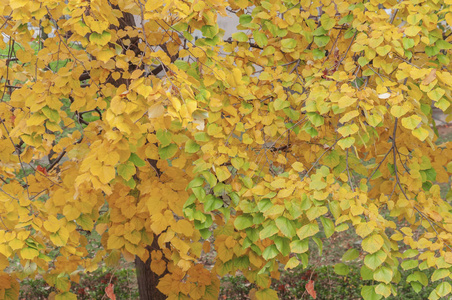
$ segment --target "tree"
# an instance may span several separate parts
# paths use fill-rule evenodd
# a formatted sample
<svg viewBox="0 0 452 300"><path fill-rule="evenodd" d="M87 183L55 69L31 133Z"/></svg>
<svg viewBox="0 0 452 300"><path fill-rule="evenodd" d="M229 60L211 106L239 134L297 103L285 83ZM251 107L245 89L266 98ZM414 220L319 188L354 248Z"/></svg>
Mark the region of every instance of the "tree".
<svg viewBox="0 0 452 300"><path fill-rule="evenodd" d="M400 281L400 269L414 269L408 280L417 292L430 281L422 271L434 267L431 283L437 285L429 299L437 299L450 293L452 288L446 280L452 268L452 214L450 185L452 148L450 141L438 145L432 105L450 116L452 2L431 0L309 1L273 1L91 0L47 1L3 0L0 9L1 20L0 101L0 268L0 298L17 299L20 279L41 275L59 290L58 299L75 299L69 291L71 281L77 281L80 270L94 271L100 262L115 265L121 257L137 262L142 299L217 299L220 277L240 271L261 289L254 294L257 299L277 299L277 292L270 289L270 277L278 277L280 262L287 268L308 264L309 242L351 228L360 236L365 257L361 273L364 279L373 279L376 284L361 288L364 299L378 299L395 293L392 283ZM217 17L238 16L237 31L227 40ZM101 247L92 258L87 251L87 237L93 230L102 235ZM202 253L215 253L215 266L210 271L198 261ZM4 272L13 257L19 257L22 269L15 272ZM359 251L350 249L342 260L356 259ZM203 34L197 39L192 38L195 31Z"/></svg>

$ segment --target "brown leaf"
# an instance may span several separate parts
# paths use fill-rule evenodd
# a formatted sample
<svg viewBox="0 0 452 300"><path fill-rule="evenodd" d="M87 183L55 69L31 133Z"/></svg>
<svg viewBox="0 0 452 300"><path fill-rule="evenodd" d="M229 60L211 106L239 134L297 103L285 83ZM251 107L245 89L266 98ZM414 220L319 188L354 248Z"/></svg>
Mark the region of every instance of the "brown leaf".
<svg viewBox="0 0 452 300"><path fill-rule="evenodd" d="M436 69L432 68L429 74L427 75L422 82L422 85L427 85L431 83L432 81L436 79Z"/></svg>
<svg viewBox="0 0 452 300"><path fill-rule="evenodd" d="M105 289L106 294L108 298L112 300L116 300L116 297L114 293L114 285L110 283Z"/></svg>
<svg viewBox="0 0 452 300"><path fill-rule="evenodd" d="M316 291L314 289L314 281L312 280L310 280L306 285L305 287L307 292L315 299L316 299Z"/></svg>

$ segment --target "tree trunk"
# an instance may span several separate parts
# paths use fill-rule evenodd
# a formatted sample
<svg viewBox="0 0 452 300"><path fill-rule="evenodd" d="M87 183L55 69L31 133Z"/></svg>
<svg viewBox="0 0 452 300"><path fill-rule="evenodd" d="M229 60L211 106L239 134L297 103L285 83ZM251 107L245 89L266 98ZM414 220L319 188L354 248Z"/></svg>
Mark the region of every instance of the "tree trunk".
<svg viewBox="0 0 452 300"><path fill-rule="evenodd" d="M151 257L149 257L145 263L140 258L136 256L135 259L136 272L139 291L140 300L162 300L168 298L156 288L160 278L168 272L165 272L159 276L152 271L150 266L151 262ZM134 16L129 13L124 13L122 18L118 20L120 24L118 29L124 30L127 26L131 26L132 28L136 28L135 20ZM143 54L138 45L140 41L137 37L130 38L131 42L130 48L128 49L134 51L137 56ZM128 79L120 78L117 80L110 79L110 83L117 87L125 83L128 87ZM160 249L157 240L159 236L155 236L153 242L150 247L147 247L150 255L152 250L156 250ZM129 72L131 73L139 67L129 62ZM157 160L149 160L152 166L157 170ZM159 170L157 174L160 175Z"/></svg>
<svg viewBox="0 0 452 300"><path fill-rule="evenodd" d="M135 261L136 270L138 285L139 290L140 300L163 300L168 298L156 288L161 277L153 272L150 267L151 261L150 255L145 263L140 258L136 256ZM155 237L151 247L147 247L150 253L152 249L158 249L157 237Z"/></svg>

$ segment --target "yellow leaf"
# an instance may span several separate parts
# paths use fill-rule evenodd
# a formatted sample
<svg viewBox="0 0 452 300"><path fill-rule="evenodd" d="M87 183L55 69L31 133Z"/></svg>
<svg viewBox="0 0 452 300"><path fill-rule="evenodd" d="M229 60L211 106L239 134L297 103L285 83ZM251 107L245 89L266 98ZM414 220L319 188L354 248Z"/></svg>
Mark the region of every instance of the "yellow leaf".
<svg viewBox="0 0 452 300"><path fill-rule="evenodd" d="M163 260L152 260L150 266L152 271L156 273L158 275L162 275L166 269L166 262Z"/></svg>
<svg viewBox="0 0 452 300"><path fill-rule="evenodd" d="M112 166L103 165L102 163L98 161L94 161L91 166L90 170L92 174L97 176L99 179L101 183L106 184L108 183L115 178L115 168Z"/></svg>
<svg viewBox="0 0 452 300"><path fill-rule="evenodd" d="M235 80L236 85L240 85L242 80L242 74L240 70L241 69L235 68L232 71L234 80Z"/></svg>
<svg viewBox="0 0 452 300"><path fill-rule="evenodd" d="M319 227L316 221L313 222L315 223L311 223L303 226L299 229L297 230L297 234L300 239L301 240L314 235L318 232L319 232Z"/></svg>
<svg viewBox="0 0 452 300"><path fill-rule="evenodd" d="M33 259L39 255L39 251L35 249L29 247L22 249L20 252L21 257L24 259Z"/></svg>
<svg viewBox="0 0 452 300"><path fill-rule="evenodd" d="M115 54L114 51L108 48L100 51L96 54L96 58L105 63L109 61Z"/></svg>
<svg viewBox="0 0 452 300"><path fill-rule="evenodd" d="M376 48L376 52L381 56L386 56L384 55L388 54L391 49L391 46L390 45L386 45L381 47Z"/></svg>
<svg viewBox="0 0 452 300"><path fill-rule="evenodd" d="M377 252L382 247L384 243L384 239L379 234L376 234L369 236L362 241L362 247L364 251L366 251L371 254Z"/></svg>
<svg viewBox="0 0 452 300"><path fill-rule="evenodd" d="M420 30L421 32L421 27L417 26L410 26L406 28L404 32L407 36L416 36L419 32Z"/></svg>
<svg viewBox="0 0 452 300"><path fill-rule="evenodd" d="M297 258L297 257L294 256L289 259L289 260L286 264L284 268L285 270L290 269L292 269L298 266L300 262L299 261Z"/></svg>
<svg viewBox="0 0 452 300"><path fill-rule="evenodd" d="M317 218L322 215L326 214L328 212L328 208L324 206L318 206L320 207L313 206L315 207L311 207L306 213L306 215L310 221L311 221Z"/></svg>
<svg viewBox="0 0 452 300"><path fill-rule="evenodd" d="M228 179L231 175L231 174L227 168L226 166L220 166L215 168L215 172L219 182L223 182Z"/></svg>
<svg viewBox="0 0 452 300"><path fill-rule="evenodd" d="M153 105L148 109L148 117L151 119L158 118L162 116L164 114L165 110L164 106L160 103L157 103Z"/></svg>
<svg viewBox="0 0 452 300"><path fill-rule="evenodd" d="M340 120L338 121L341 123L345 123L349 121L359 115L359 111L358 110L354 110L349 112L348 112L342 116Z"/></svg>
<svg viewBox="0 0 452 300"><path fill-rule="evenodd" d="M13 10L15 10L23 7L28 3L30 2L27 0L13 0L15 1L10 1L9 4Z"/></svg>
<svg viewBox="0 0 452 300"><path fill-rule="evenodd" d="M59 231L55 233L50 235L50 240L55 244L53 245L59 246L61 247L66 245L69 238L69 234L68 230L64 227L61 227Z"/></svg>
<svg viewBox="0 0 452 300"><path fill-rule="evenodd" d="M278 295L276 291L269 288L265 288L267 289L260 290L255 293L255 296L257 300L279 300Z"/></svg>
<svg viewBox="0 0 452 300"><path fill-rule="evenodd" d="M421 141L423 141L429 136L429 132L425 129L421 127L419 127L412 131L412 134L416 137Z"/></svg>
<svg viewBox="0 0 452 300"><path fill-rule="evenodd" d="M302 163L300 162L296 162L292 164L292 167L295 171L300 172L304 171L305 169Z"/></svg>
<svg viewBox="0 0 452 300"><path fill-rule="evenodd" d="M60 223L59 222L54 216L49 216L48 220L45 221L43 225L46 230L53 233L58 231L60 227Z"/></svg>
<svg viewBox="0 0 452 300"><path fill-rule="evenodd" d="M399 118L404 115L408 112L408 109L404 106L394 105L396 106L392 106L390 111L393 116L397 118Z"/></svg>
<svg viewBox="0 0 452 300"><path fill-rule="evenodd" d="M279 178L277 179L272 181L271 184L272 187L277 189L280 188L284 188L286 184L286 183L285 179L281 178Z"/></svg>
<svg viewBox="0 0 452 300"><path fill-rule="evenodd" d="M110 249L119 249L124 246L125 242L124 238L115 235L111 235L108 237L107 244L107 248Z"/></svg>
<svg viewBox="0 0 452 300"><path fill-rule="evenodd" d="M452 27L452 13L448 12L450 13L447 13L445 17L446 21L450 27L451 25Z"/></svg>
<svg viewBox="0 0 452 300"><path fill-rule="evenodd" d="M343 96L343 97L339 99L338 104L339 108L345 108L350 106L354 104L357 100L357 98L353 98L348 96Z"/></svg>
<svg viewBox="0 0 452 300"><path fill-rule="evenodd" d="M432 68L430 72L424 79L422 82L422 85L429 85L432 81L436 79L436 69Z"/></svg>
<svg viewBox="0 0 452 300"><path fill-rule="evenodd" d="M421 117L420 117L416 115L411 115L413 116L407 117L402 119L402 125L406 128L410 130L412 130L416 128L420 123L422 121Z"/></svg>
<svg viewBox="0 0 452 300"><path fill-rule="evenodd" d="M171 228L177 233L181 233L188 237L192 236L194 232L194 231L192 223L184 219L177 221L176 225Z"/></svg>

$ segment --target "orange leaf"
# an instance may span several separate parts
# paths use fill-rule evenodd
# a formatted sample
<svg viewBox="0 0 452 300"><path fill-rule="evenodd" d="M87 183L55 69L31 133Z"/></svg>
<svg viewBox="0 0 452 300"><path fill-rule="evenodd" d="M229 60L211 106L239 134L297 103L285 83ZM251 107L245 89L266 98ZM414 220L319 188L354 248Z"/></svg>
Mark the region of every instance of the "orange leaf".
<svg viewBox="0 0 452 300"><path fill-rule="evenodd" d="M116 300L116 297L114 293L114 286L111 282L105 289L106 294L109 299Z"/></svg>
<svg viewBox="0 0 452 300"><path fill-rule="evenodd" d="M316 291L314 289L314 282L315 281L311 280L305 285L306 290L309 294L310 295L315 299L316 299Z"/></svg>
<svg viewBox="0 0 452 300"><path fill-rule="evenodd" d="M38 165L36 169L40 172L47 176L48 175L47 170L43 167L39 165Z"/></svg>

